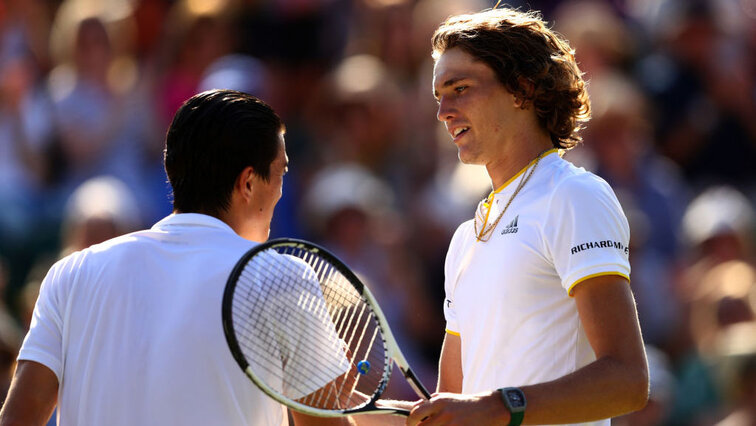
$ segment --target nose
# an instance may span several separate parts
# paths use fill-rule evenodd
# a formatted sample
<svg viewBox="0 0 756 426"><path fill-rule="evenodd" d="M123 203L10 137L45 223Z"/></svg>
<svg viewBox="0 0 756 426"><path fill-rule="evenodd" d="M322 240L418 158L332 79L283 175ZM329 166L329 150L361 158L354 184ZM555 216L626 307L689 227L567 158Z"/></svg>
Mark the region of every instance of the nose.
<svg viewBox="0 0 756 426"><path fill-rule="evenodd" d="M447 122L454 118L454 109L450 106L450 102L445 97L441 97L438 102L437 119L442 122Z"/></svg>

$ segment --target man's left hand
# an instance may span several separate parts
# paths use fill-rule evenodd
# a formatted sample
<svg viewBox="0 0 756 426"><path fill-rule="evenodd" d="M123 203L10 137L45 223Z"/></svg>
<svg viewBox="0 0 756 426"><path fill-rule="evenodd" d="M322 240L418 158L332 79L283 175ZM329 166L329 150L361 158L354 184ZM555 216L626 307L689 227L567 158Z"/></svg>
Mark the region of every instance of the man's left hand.
<svg viewBox="0 0 756 426"><path fill-rule="evenodd" d="M414 406L407 420L407 425L411 426L420 425L424 426L443 425L453 426L458 425L500 425L509 423L509 414L497 391L468 395L449 393L434 393L429 401L418 401Z"/></svg>

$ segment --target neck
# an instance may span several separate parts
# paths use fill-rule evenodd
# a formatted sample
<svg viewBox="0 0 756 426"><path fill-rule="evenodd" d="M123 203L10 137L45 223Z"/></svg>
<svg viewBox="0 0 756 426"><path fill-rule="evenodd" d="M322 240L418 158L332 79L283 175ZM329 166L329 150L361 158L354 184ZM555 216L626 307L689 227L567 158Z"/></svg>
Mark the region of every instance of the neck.
<svg viewBox="0 0 756 426"><path fill-rule="evenodd" d="M507 182L524 168L539 155L553 148L553 145L548 134L537 134L539 135L523 136L516 138L517 142L508 144L509 146L507 150L495 160L485 165L491 181L493 190L498 189Z"/></svg>
<svg viewBox="0 0 756 426"><path fill-rule="evenodd" d="M193 213L205 214L216 218L227 224L236 233L240 236L248 240L260 243L267 241L270 230L270 223L272 218L272 214L266 215L264 211L260 211L255 217L246 217L243 212L231 210L223 211L218 214L214 214L198 211ZM174 214L188 213L175 209L171 212Z"/></svg>
<svg viewBox="0 0 756 426"><path fill-rule="evenodd" d="M240 236L248 240L260 243L267 241L270 231L270 223L272 218L272 214L268 214L264 211L260 211L250 217L248 212L229 210L220 214L218 218L227 224Z"/></svg>

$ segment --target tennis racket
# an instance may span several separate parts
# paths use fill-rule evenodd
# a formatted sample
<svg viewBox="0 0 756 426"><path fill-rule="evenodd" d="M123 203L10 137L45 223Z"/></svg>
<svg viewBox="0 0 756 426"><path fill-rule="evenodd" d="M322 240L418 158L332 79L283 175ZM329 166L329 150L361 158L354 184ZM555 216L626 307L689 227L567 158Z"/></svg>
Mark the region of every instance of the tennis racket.
<svg viewBox="0 0 756 426"><path fill-rule="evenodd" d="M230 350L241 368L260 389L275 400L295 410L314 416L331 417L372 413L385 413L407 416L409 411L385 403L376 405L390 378L393 359L417 395L429 400L430 395L414 373L400 350L374 297L367 288L347 266L327 250L310 242L292 239L275 239L251 248L237 263L226 284L222 305L223 328Z"/></svg>

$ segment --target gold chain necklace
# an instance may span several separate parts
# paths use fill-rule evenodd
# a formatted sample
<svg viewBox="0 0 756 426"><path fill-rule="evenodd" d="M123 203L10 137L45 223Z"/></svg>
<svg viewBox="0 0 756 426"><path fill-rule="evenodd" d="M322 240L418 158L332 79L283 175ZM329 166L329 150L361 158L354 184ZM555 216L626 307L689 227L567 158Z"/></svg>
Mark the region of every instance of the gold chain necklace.
<svg viewBox="0 0 756 426"><path fill-rule="evenodd" d="M483 206L488 206L482 228L479 232L476 217L474 221L474 230L477 241L486 242L490 239L492 232L496 227L503 216L514 199L527 182L529 181L542 157L553 148L550 148L539 153L534 160L534 163L528 174L523 176L514 192L501 212L496 219L491 225L487 226L488 218L494 197L497 192L492 192L487 199L486 202L482 201L479 205L479 211L482 212Z"/></svg>

